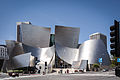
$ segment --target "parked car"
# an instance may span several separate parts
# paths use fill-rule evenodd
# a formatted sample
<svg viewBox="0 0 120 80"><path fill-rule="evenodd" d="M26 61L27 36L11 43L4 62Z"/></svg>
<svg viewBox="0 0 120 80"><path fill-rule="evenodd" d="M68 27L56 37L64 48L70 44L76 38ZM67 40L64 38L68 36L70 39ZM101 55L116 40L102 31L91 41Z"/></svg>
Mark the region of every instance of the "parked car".
<svg viewBox="0 0 120 80"><path fill-rule="evenodd" d="M13 77L17 77L15 76L19 77L19 73L10 72L9 74L8 72L9 76Z"/></svg>
<svg viewBox="0 0 120 80"><path fill-rule="evenodd" d="M108 69L104 69L102 70L103 72L110 71Z"/></svg>

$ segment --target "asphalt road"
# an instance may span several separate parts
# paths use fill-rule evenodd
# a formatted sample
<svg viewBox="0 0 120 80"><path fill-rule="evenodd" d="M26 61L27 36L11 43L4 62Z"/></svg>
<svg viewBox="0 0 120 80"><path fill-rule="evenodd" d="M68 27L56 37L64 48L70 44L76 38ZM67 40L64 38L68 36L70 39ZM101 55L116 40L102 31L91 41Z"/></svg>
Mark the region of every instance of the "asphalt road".
<svg viewBox="0 0 120 80"><path fill-rule="evenodd" d="M72 75L48 75L50 76L46 75L48 76L42 76L32 77L20 78L16 78L13 80L120 80L120 78L115 76L86 76ZM10 78L7 80L12 80L14 79L10 79Z"/></svg>
<svg viewBox="0 0 120 80"><path fill-rule="evenodd" d="M23 76L18 77L14 78L4 78L4 80L14 80L12 79L17 80L120 80L120 77L116 77L113 73L108 72L104 73L98 73L100 72L96 73L92 72L93 73L89 72L88 73L74 74L53 74L41 75L37 75Z"/></svg>

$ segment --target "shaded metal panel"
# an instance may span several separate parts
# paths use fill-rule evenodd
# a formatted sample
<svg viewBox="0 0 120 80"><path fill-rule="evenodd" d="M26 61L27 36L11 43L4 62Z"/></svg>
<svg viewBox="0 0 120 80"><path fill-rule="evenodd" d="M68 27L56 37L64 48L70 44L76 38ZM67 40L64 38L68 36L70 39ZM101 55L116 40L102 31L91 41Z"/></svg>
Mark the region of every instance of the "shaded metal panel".
<svg viewBox="0 0 120 80"><path fill-rule="evenodd" d="M21 24L20 26L21 30L21 34L19 35L22 35L22 43L23 43L30 46L44 48L45 47L49 47L50 37L50 30L52 29L44 27L40 27L29 24Z"/></svg>
<svg viewBox="0 0 120 80"><path fill-rule="evenodd" d="M12 53L12 57L22 54L24 54L24 49L23 51L22 43L18 42L15 42L15 47L13 49Z"/></svg>
<svg viewBox="0 0 120 80"><path fill-rule="evenodd" d="M25 44L23 44L24 51L27 52L31 52L33 56L38 58L38 60L45 62L47 62L47 65L50 63L55 53L55 49L54 46L50 47L42 48L37 48L29 46Z"/></svg>
<svg viewBox="0 0 120 80"><path fill-rule="evenodd" d="M22 43L17 42L12 40L6 40L6 45L8 50L9 60L5 60L4 63L3 67L3 71L5 71L5 69L9 70L13 69L14 66L12 58L15 56L19 55L24 54L23 47L22 48Z"/></svg>
<svg viewBox="0 0 120 80"><path fill-rule="evenodd" d="M78 44L79 36L80 28L77 28L73 27L75 28L71 27L57 26L55 26L55 43L59 44L63 46L73 48L77 48Z"/></svg>
<svg viewBox="0 0 120 80"><path fill-rule="evenodd" d="M13 51L13 50L15 46L15 41L13 40L6 40L6 44L9 58L9 60L5 60L4 63L3 67L3 71L6 71L6 67L8 70L12 69L13 65L12 61L13 53L12 55Z"/></svg>
<svg viewBox="0 0 120 80"><path fill-rule="evenodd" d="M63 60L69 64L72 64L74 62L72 61L77 61L79 54L79 49L71 48L62 46L58 44L56 44L56 51L58 56Z"/></svg>
<svg viewBox="0 0 120 80"><path fill-rule="evenodd" d="M30 66L30 63L34 61L31 61L31 59L30 58L33 58L31 57L31 53L22 54L14 57L14 56L12 60L13 60L14 67L13 68L16 69L16 68L27 67ZM35 66L31 64L32 66ZM32 60L33 60L33 59ZM31 62L30 62L31 61Z"/></svg>
<svg viewBox="0 0 120 80"><path fill-rule="evenodd" d="M110 60L109 55L107 51L106 47L102 40L98 39L96 40L88 40L83 43L79 48L80 51L79 52L80 54L78 58L79 61L84 60L88 60L88 64L91 64L98 63L98 58L102 58L103 60L102 66L103 65L110 65Z"/></svg>
<svg viewBox="0 0 120 80"><path fill-rule="evenodd" d="M79 69L83 69L81 70L86 69L87 69L88 61L89 60L81 60L81 63Z"/></svg>
<svg viewBox="0 0 120 80"><path fill-rule="evenodd" d="M12 52L14 47L15 47L15 41L13 40L6 40L6 44L8 51L8 55L10 56Z"/></svg>

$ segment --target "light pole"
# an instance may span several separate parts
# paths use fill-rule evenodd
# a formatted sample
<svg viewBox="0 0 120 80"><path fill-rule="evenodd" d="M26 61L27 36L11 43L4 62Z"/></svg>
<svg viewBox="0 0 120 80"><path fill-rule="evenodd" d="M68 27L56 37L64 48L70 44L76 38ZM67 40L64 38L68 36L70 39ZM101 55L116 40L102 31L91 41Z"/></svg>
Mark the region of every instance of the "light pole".
<svg viewBox="0 0 120 80"><path fill-rule="evenodd" d="M63 61L60 61L61 67L61 73L62 73Z"/></svg>

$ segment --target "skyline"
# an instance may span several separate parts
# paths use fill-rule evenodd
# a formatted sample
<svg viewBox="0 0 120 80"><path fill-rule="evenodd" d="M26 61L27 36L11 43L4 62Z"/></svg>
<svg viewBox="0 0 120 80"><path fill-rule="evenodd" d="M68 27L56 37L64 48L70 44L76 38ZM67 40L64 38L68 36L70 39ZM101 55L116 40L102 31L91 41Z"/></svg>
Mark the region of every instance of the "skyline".
<svg viewBox="0 0 120 80"><path fill-rule="evenodd" d="M40 26L51 27L52 29L52 34L54 31L55 24L56 25L75 27L80 27L79 43L83 43L84 41L89 40L89 35L93 34L94 33L99 32L107 36L107 43L108 53L110 50L110 46L109 48L110 43L110 39L109 41L110 35L110 31L109 29L111 25L113 25L115 19L119 21L120 21L119 14L120 16L119 5L120 0L105 0L107 1L101 0L93 0L91 1L87 0L81 1L83 0L50 0L52 1L46 0L35 0L37 1L29 0L19 0L21 1L14 0L8 1L10 0L0 0L0 14L1 12L0 19L0 44L5 44L4 40L16 40L16 22L22 22L29 21L34 25Z"/></svg>

